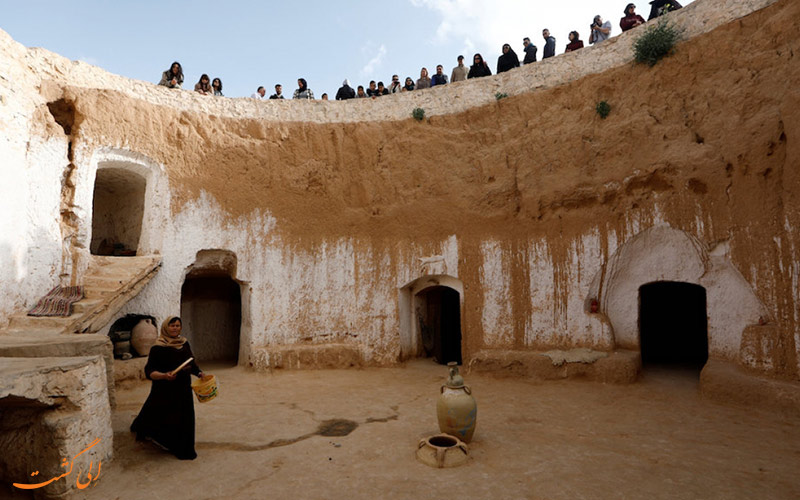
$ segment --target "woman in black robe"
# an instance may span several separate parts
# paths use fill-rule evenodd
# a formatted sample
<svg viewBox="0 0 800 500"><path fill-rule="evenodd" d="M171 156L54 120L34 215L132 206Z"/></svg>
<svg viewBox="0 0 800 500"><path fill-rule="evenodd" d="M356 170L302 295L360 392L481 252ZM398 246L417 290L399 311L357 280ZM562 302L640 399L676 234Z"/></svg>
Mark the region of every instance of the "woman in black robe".
<svg viewBox="0 0 800 500"><path fill-rule="evenodd" d="M150 440L173 453L178 459L191 460L197 457L194 446L195 434L195 415L190 373L202 378L203 373L195 362L191 362L176 374L169 373L193 356L189 343L181 334L182 323L179 317L170 317L162 323L160 335L155 344L151 348L145 370L146 377L152 381L151 391L139 414L133 422L130 429L137 434L137 440Z"/></svg>
<svg viewBox="0 0 800 500"><path fill-rule="evenodd" d="M682 9L682 5L676 0L650 0L651 8L651 12L648 21L658 17L674 10Z"/></svg>
<svg viewBox="0 0 800 500"><path fill-rule="evenodd" d="M468 75L468 79L486 76L490 76L492 74L491 71L480 54L476 53L473 59L473 64L470 68Z"/></svg>
<svg viewBox="0 0 800 500"><path fill-rule="evenodd" d="M516 67L520 67L520 62L518 57L509 44L504 44L502 48L502 55L498 58L497 69L497 74L508 71Z"/></svg>

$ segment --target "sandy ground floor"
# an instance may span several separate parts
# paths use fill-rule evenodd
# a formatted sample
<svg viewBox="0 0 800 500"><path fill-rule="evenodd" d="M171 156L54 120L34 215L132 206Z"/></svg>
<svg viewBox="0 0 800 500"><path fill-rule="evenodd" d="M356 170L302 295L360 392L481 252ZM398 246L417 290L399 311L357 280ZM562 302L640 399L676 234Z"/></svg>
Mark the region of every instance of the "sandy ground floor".
<svg viewBox="0 0 800 500"><path fill-rule="evenodd" d="M92 486L69 497L77 499L348 499L465 498L476 499L594 499L601 498L800 499L800 421L759 409L728 406L702 399L697 392L697 372L648 370L637 384L619 386L580 381L539 382L474 374L464 376L478 401L478 422L467 465L450 469L433 469L415 460L418 439L437 433L435 403L447 369L424 359L401 368L253 373L240 368L203 367L220 379L220 397L206 404L197 404L197 460L182 462L148 444L136 442L127 429L149 392L149 382L137 382L118 391L118 406L113 415L115 457ZM319 435L320 424L333 419L345 419L358 424L348 435L335 437Z"/></svg>

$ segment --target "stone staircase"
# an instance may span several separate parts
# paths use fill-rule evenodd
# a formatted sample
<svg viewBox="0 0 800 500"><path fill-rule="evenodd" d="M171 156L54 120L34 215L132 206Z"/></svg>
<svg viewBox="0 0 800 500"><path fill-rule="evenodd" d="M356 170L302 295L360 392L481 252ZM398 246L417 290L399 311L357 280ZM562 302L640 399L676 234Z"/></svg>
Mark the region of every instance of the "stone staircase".
<svg viewBox="0 0 800 500"><path fill-rule="evenodd" d="M161 256L119 257L92 256L92 261L82 283L85 290L83 299L73 304L72 314L67 317L32 317L23 312L11 316L8 327L0 331L0 335L7 335L20 337L43 336L77 333L94 333L110 322L119 310L129 301L136 296L157 273L161 263Z"/></svg>

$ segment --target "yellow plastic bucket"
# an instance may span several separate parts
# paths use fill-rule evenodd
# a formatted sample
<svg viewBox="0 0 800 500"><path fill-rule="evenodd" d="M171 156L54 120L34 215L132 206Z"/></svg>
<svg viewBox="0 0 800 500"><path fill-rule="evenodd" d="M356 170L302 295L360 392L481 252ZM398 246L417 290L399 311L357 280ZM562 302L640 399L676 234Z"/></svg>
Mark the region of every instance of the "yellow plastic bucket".
<svg viewBox="0 0 800 500"><path fill-rule="evenodd" d="M203 403L211 400L216 397L218 392L216 379L214 375L204 375L202 379L196 379L192 382L191 386L196 395L199 402Z"/></svg>

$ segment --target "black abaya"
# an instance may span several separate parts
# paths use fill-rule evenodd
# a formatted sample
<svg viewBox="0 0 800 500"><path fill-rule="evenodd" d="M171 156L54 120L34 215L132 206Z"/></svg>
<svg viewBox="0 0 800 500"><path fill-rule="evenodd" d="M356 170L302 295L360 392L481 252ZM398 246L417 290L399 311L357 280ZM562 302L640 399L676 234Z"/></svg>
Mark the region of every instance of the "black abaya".
<svg viewBox="0 0 800 500"><path fill-rule="evenodd" d="M508 71L516 67L520 66L519 58L513 50L514 49L509 49L509 52L503 54L498 58L497 69L497 74Z"/></svg>
<svg viewBox="0 0 800 500"><path fill-rule="evenodd" d="M175 380L153 380L150 393L139 414L133 422L130 429L137 434L137 439L149 438L166 448L180 459L194 459L197 455L194 448L195 430L194 406L190 373L198 376L201 371L193 360L189 365L176 375ZM189 343L185 342L180 349L155 344L151 349L144 372L149 380L153 371L166 373L175 369L186 360L193 356Z"/></svg>
<svg viewBox="0 0 800 500"><path fill-rule="evenodd" d="M678 9L682 8L682 5L676 0L654 0L650 2L651 6L651 12L648 21L658 17L666 13L666 12L661 12L662 8L669 5L667 12Z"/></svg>

